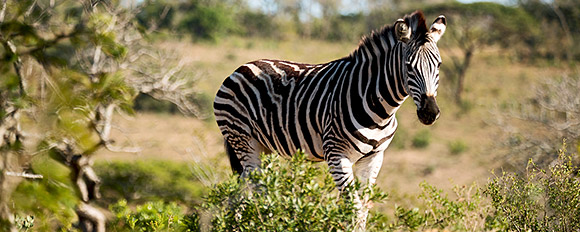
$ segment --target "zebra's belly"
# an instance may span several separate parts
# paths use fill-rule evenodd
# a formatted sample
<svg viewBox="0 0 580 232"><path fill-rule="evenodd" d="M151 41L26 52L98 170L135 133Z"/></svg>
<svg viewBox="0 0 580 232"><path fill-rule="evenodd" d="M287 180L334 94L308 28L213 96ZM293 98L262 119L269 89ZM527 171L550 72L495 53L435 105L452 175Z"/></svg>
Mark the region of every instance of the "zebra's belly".
<svg viewBox="0 0 580 232"><path fill-rule="evenodd" d="M253 125L254 133L262 145L269 150L286 157L290 157L297 153L299 150L308 155L308 159L312 161L323 161L322 137L320 132L312 132L299 123L287 123L284 125L264 125L268 122L261 122L262 125ZM269 132L259 128L264 128L269 126Z"/></svg>

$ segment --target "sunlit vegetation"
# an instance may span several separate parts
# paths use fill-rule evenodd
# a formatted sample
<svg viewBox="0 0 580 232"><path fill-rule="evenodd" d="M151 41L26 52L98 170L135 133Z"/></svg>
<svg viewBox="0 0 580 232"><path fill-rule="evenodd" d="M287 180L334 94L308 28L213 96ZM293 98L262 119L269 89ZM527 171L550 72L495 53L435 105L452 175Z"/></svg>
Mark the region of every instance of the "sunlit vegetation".
<svg viewBox="0 0 580 232"><path fill-rule="evenodd" d="M580 37L580 2L571 0L544 1L524 0L510 4L445 2L433 4L422 1L363 1L313 0L299 1L277 0L249 0L43 1L9 1L0 1L0 205L0 231L67 231L106 227L107 231L345 231L353 229L353 202L338 194L324 164L306 162L302 153L288 160L272 155L263 156L263 169L242 180L230 173L220 136L211 115L213 97L222 80L244 62L262 58L287 59L301 62L320 63L346 56L355 48L361 36L418 9L423 10L429 19L444 13L450 25L439 43L443 61L438 99L442 113L438 122L430 127L422 127L416 119L414 101L408 100L398 113L399 128L389 149L377 183L372 189L357 185L352 188L371 196L375 204L367 225L368 231L577 231L580 227L580 184L578 180L580 140L579 72L580 47L574 44ZM82 215L107 215L108 221L88 219Z"/></svg>

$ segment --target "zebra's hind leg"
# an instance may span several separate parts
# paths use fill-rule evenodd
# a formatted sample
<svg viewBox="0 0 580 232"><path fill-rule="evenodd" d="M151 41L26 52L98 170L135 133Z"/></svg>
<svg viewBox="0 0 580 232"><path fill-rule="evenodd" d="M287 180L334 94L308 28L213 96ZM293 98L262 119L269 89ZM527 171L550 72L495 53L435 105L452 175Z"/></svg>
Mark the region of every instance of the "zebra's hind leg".
<svg viewBox="0 0 580 232"><path fill-rule="evenodd" d="M236 154L235 150L234 149L227 141L224 141L225 148L229 159L232 170L235 173L242 175L243 171L243 166L240 161L240 160Z"/></svg>
<svg viewBox="0 0 580 232"><path fill-rule="evenodd" d="M239 134L237 135L233 135L225 136L226 144L226 148L230 161L233 170L239 174L243 177L247 176L252 170L259 168L261 163L260 158L260 154L264 152L271 152L262 145L259 141L252 137L248 135Z"/></svg>

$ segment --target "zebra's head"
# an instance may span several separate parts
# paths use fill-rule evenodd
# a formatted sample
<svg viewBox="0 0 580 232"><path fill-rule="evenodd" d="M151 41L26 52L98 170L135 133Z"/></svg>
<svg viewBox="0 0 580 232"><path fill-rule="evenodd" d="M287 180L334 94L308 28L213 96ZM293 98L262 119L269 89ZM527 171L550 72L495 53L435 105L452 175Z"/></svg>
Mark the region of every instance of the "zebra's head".
<svg viewBox="0 0 580 232"><path fill-rule="evenodd" d="M413 35L407 35L408 41L407 40L406 59L407 79L406 87L407 91L412 97L417 107L417 114L420 122L426 125L431 125L439 118L440 111L436 101L437 91L439 80L439 71L442 60L437 46L437 42L444 33L446 28L446 18L442 15L437 17L428 29L423 13L419 11L405 17L404 24L399 20L395 25L396 31L400 34L410 33Z"/></svg>

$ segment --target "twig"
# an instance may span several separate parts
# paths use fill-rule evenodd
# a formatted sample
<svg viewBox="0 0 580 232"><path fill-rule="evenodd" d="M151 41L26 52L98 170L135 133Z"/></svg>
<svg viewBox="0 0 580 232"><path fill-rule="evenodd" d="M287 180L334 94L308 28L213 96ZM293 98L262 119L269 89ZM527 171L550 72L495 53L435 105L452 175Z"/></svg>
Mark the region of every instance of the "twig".
<svg viewBox="0 0 580 232"><path fill-rule="evenodd" d="M24 172L20 173L8 171L7 170L6 175L10 176L19 177L20 177L32 179L41 179L44 177L41 175L37 174L33 174Z"/></svg>

